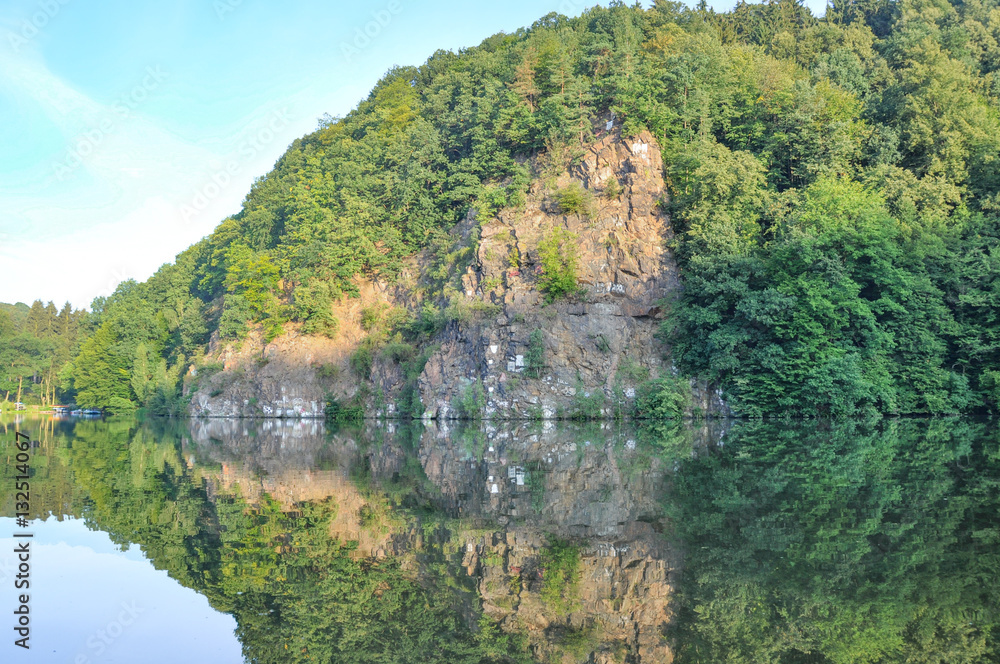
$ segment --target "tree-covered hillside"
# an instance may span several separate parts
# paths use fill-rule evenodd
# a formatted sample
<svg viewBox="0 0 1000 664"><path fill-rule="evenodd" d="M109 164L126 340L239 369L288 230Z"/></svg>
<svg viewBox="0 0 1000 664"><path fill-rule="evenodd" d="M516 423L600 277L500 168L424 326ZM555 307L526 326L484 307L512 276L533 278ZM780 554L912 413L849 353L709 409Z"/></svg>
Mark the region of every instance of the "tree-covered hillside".
<svg viewBox="0 0 1000 664"><path fill-rule="evenodd" d="M46 305L36 300L30 307L22 303L14 305L0 303L0 390L3 394L2 402L5 409L15 402L53 404L60 397L73 397L61 387L67 387L71 379L69 362L78 349L78 341L87 334L88 313L84 311L74 311L68 302L59 311L51 301Z"/></svg>
<svg viewBox="0 0 1000 664"><path fill-rule="evenodd" d="M681 264L683 292L671 302L664 333L681 374L719 384L740 414L847 415L864 412L937 413L997 409L1000 402L1000 224L1000 2L927 0L835 2L821 20L793 0L741 5L725 15L659 0L649 10L613 3L570 18L552 14L513 34L498 34L460 53L437 51L422 66L393 68L351 114L322 121L317 131L296 141L247 196L242 209L145 283L125 283L110 299L94 301L93 331L71 365L72 387L81 405L177 410L182 376L216 330L222 340L238 340L254 325L272 339L292 320L310 334L338 335L331 303L357 293L356 275L392 281L402 273L405 259L426 248L433 258L414 294L413 319L396 326L426 335L448 323L448 275L464 269L445 232L474 208L486 220L499 208L521 206L531 180L571 164L611 113L627 136L648 128L662 148L669 195L661 203L676 231L673 249Z"/></svg>

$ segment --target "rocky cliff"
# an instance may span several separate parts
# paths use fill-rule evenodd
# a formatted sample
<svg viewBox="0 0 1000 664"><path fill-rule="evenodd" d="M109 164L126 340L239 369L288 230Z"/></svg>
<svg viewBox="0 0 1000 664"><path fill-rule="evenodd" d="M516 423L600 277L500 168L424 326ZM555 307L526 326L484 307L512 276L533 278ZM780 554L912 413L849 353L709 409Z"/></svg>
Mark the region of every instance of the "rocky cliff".
<svg viewBox="0 0 1000 664"><path fill-rule="evenodd" d="M661 300L678 287L677 267L663 243L672 235L667 218L658 207L664 189L660 151L648 132L625 140L616 130L595 143L575 167L546 185L537 180L523 209L508 210L483 223L476 259L463 280L466 296L499 305L501 313L488 321L450 328L420 378L420 393L427 417L446 418L456 415L456 401L482 391L482 414L487 417L553 417L570 415L585 404L611 417L617 401L634 398L637 382L663 372L664 349L656 339ZM538 284L543 268L538 245L560 228L570 235L568 245L578 264L580 292L547 304ZM554 195L582 184L582 210L565 213Z"/></svg>
<svg viewBox="0 0 1000 664"><path fill-rule="evenodd" d="M456 280L462 291L451 295L452 303L475 314L451 322L425 347L433 349L416 383L424 418L443 419L469 416L546 419L578 415L610 417L628 410L641 383L671 373L668 350L656 338L662 314L662 301L679 287L677 266L666 245L673 233L660 204L665 197L661 154L649 132L626 138L616 126L602 136L569 168L555 174L538 166L524 205L481 220L473 213L452 232L471 257ZM191 383L191 414L212 416L321 417L327 397L363 404L370 412L393 416L405 380L397 359L377 355L369 373L360 378L348 359L366 336L360 313L374 305L415 309L421 301L415 295L430 263L425 251L395 285L360 283L361 297L343 301L334 312L343 323L337 339L307 337L288 326L288 333L265 345L254 333L241 348L213 346L213 354L226 365L220 374ZM561 239L560 258L574 263L579 291L548 299L540 281L547 269L539 245ZM705 413L726 413L721 397L705 385L694 385L694 407Z"/></svg>

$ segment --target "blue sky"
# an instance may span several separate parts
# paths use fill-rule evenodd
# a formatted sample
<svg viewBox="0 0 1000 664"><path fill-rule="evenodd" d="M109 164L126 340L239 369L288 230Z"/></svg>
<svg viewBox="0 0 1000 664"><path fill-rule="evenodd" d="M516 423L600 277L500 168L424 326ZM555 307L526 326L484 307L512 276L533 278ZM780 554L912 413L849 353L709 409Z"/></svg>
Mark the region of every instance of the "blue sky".
<svg viewBox="0 0 1000 664"><path fill-rule="evenodd" d="M167 664L210 661L217 664L242 664L241 646L235 635L236 619L212 608L206 597L170 578L166 570L157 570L135 543L123 552L105 532L90 530L82 519L32 521L30 594L31 630L28 652L14 645L12 638L0 641L0 661L28 664L123 662L141 662L145 664ZM0 518L0 582L14 600L13 578L18 562L13 552L19 541L8 535L16 531L14 518Z"/></svg>
<svg viewBox="0 0 1000 664"><path fill-rule="evenodd" d="M499 31L511 32L552 11L576 16L594 0L511 1L507 3L387 1L339 3L250 0L23 0L0 0L0 302L51 300L84 308L97 295L108 295L123 278L144 279L237 210L255 178L266 173L292 140L314 129L322 114L345 115L390 66L421 63L436 50L468 47ZM713 3L724 11L731 3ZM816 11L824 2L808 3Z"/></svg>

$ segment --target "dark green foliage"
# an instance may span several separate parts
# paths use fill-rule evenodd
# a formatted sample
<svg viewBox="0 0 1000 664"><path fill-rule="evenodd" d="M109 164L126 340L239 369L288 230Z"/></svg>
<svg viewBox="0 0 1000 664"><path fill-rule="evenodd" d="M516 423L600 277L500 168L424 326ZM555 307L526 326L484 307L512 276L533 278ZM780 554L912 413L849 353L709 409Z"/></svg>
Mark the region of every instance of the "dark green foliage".
<svg viewBox="0 0 1000 664"><path fill-rule="evenodd" d="M369 379L374 361L374 351L369 343L362 342L358 346L352 353L349 360L351 368L357 377L363 379Z"/></svg>
<svg viewBox="0 0 1000 664"><path fill-rule="evenodd" d="M363 404L358 400L345 404L332 397L327 397L325 411L325 417L328 422L341 423L358 422L364 419L365 413Z"/></svg>
<svg viewBox="0 0 1000 664"><path fill-rule="evenodd" d="M675 419L685 416L692 407L692 397L690 384L686 379L674 377L666 377L658 380L645 382L636 389L635 416L640 419L665 420Z"/></svg>
<svg viewBox="0 0 1000 664"><path fill-rule="evenodd" d="M459 418L462 419L481 419L483 416L483 410L486 404L486 396L482 385L477 378L465 386L455 400L453 405Z"/></svg>
<svg viewBox="0 0 1000 664"><path fill-rule="evenodd" d="M992 662L996 659L998 578L997 477L996 433L991 426L950 418L946 420L884 420L880 427L852 424L779 426L754 422L736 425L721 447L682 458L670 493L675 534L686 545L685 574L675 599L682 608L670 631L679 647L677 663L808 662Z"/></svg>
<svg viewBox="0 0 1000 664"><path fill-rule="evenodd" d="M608 180L604 190L604 197L609 200L613 200L619 197L622 191L618 180L615 175Z"/></svg>
<svg viewBox="0 0 1000 664"><path fill-rule="evenodd" d="M418 386L418 379L432 354L440 348L435 344L426 347L418 355L415 350L399 361L403 371L405 381L400 391L397 403L397 410L400 417L422 418L424 410Z"/></svg>
<svg viewBox="0 0 1000 664"><path fill-rule="evenodd" d="M870 412L913 413L953 413L975 408L994 408L977 389L996 358L988 352L981 363L961 362L965 353L959 341L971 324L980 339L982 327L963 316L964 298L953 289L965 289L954 273L967 263L960 256L982 253L991 240L935 226L907 229L891 216L878 191L845 181L823 179L804 189L795 207L774 224L767 243L751 243L743 253L709 249L690 255L684 292L674 306L667 329L681 369L726 386L739 412L750 415L777 414L842 416ZM991 263L979 261L979 284L993 283ZM981 228L992 224L976 216L965 222Z"/></svg>

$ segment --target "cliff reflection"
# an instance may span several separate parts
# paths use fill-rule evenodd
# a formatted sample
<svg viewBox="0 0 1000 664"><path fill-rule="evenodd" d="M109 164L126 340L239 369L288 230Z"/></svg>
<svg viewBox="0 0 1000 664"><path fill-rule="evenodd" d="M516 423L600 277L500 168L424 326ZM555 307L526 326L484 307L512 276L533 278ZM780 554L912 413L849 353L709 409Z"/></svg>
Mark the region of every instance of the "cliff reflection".
<svg viewBox="0 0 1000 664"><path fill-rule="evenodd" d="M188 451L200 461L219 465L214 492L237 494L252 501L268 495L288 511L303 501L332 500L338 507L328 527L333 538L356 543L354 555L376 559L393 558L426 583L426 570L438 564L447 582L462 589L458 603L482 609L485 618L511 633L524 637L536 660L594 655L594 661L668 661L670 653L664 634L670 618L669 601L678 559L661 534L666 525L662 505L667 471L678 453L690 455L696 431L679 429L672 451L643 442L634 430L611 425L578 426L535 423L459 428L380 426L324 433L320 424L212 420L193 423Z"/></svg>

